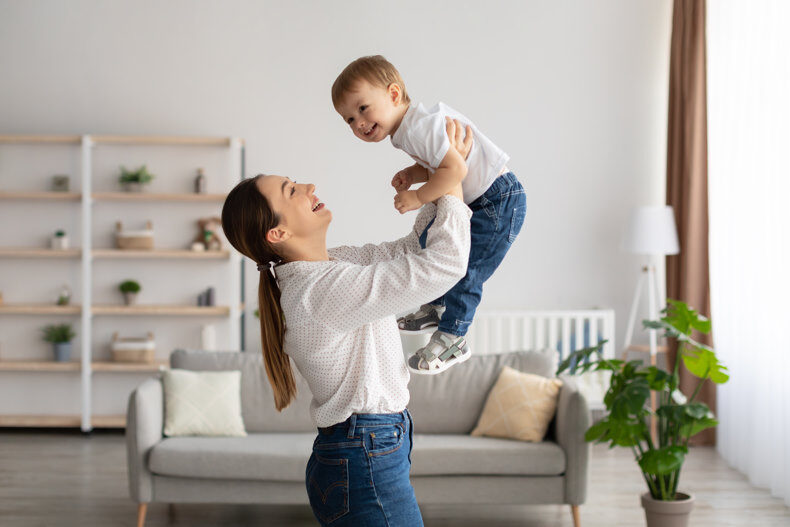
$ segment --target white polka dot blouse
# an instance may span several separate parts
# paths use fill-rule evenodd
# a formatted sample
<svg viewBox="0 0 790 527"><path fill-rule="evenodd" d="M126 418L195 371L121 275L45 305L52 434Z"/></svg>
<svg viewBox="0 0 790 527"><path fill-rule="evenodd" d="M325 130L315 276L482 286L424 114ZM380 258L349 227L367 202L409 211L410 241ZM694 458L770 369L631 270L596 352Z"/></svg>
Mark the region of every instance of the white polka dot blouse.
<svg viewBox="0 0 790 527"><path fill-rule="evenodd" d="M344 421L353 413L390 413L402 411L409 401L409 374L405 362L395 315L428 302L442 295L465 275L470 247L470 210L460 199L444 195L436 205L428 204L422 208L410 233L398 241L330 249L330 261L300 261L283 264L275 268L286 325L285 350L309 385L312 393L311 416L318 427L325 427ZM436 219L428 232L425 249L419 248L418 237L435 215Z"/></svg>

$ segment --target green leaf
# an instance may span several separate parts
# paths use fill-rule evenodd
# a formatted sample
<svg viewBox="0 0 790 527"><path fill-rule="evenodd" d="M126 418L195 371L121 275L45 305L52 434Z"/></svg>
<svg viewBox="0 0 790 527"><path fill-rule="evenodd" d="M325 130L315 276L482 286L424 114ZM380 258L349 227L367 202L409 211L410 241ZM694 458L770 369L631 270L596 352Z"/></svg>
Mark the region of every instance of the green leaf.
<svg viewBox="0 0 790 527"><path fill-rule="evenodd" d="M705 418L701 419L696 419L688 423L681 426L679 430L682 437L692 437L702 431L717 426L718 424L718 420L711 418Z"/></svg>
<svg viewBox="0 0 790 527"><path fill-rule="evenodd" d="M645 404L650 395L650 390L646 380L644 378L638 377L639 378L630 379L616 387L609 387L612 392L610 411L612 416L617 419L625 419L630 415L642 415L646 413Z"/></svg>
<svg viewBox="0 0 790 527"><path fill-rule="evenodd" d="M646 378L651 390L658 391L662 391L666 389L670 383L672 375L654 366L651 366L646 369Z"/></svg>
<svg viewBox="0 0 790 527"><path fill-rule="evenodd" d="M585 436L585 441L589 442L593 441L597 441L601 442L605 440L606 436L608 435L609 427L608 419L602 419L602 420L593 425L586 431Z"/></svg>
<svg viewBox="0 0 790 527"><path fill-rule="evenodd" d="M568 370L574 361L580 368L584 365L588 366L582 370L587 371L591 366L585 364L589 359L589 364L595 364L597 361L590 359L593 354L601 355L603 346L608 340L603 340L597 345L577 350L569 354L559 365L556 374L558 375L566 370Z"/></svg>
<svg viewBox="0 0 790 527"><path fill-rule="evenodd" d="M647 451L639 458L638 462L642 471L650 475L659 476L668 474L680 468L684 461L688 449L683 446L675 445Z"/></svg>
<svg viewBox="0 0 790 527"><path fill-rule="evenodd" d="M712 350L701 348L683 351L682 359L689 372L701 379L708 379L717 384L723 384L729 379L729 375L725 373L727 367L720 363Z"/></svg>

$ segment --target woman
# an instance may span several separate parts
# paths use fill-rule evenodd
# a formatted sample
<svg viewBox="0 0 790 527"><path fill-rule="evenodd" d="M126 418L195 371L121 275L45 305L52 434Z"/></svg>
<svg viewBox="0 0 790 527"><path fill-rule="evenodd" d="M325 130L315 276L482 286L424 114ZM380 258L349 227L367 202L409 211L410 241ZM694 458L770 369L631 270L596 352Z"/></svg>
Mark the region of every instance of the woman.
<svg viewBox="0 0 790 527"><path fill-rule="evenodd" d="M223 207L222 222L227 238L238 251L257 262L260 273L259 303L264 362L278 410L287 407L296 391L290 358L308 383L313 396L310 411L319 431L306 470L306 483L312 511L322 525L409 526L423 525L409 477L412 422L407 410L409 378L394 315L444 294L465 274L470 245L469 222L471 211L464 205L460 186L420 211L411 234L393 243L326 249L326 233L333 215L314 194L314 185L297 184L282 176L260 176L240 182L229 194ZM466 157L473 141L470 128L462 142L463 129L450 121L447 130L451 145ZM421 249L418 238L433 217L437 217L429 230L425 249Z"/></svg>

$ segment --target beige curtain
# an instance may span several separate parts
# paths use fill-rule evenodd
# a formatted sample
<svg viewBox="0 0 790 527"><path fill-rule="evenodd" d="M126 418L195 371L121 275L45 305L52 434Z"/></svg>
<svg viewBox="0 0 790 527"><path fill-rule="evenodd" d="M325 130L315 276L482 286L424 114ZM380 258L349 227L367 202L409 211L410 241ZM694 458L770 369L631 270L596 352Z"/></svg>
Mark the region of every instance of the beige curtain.
<svg viewBox="0 0 790 527"><path fill-rule="evenodd" d="M682 300L706 316L710 316L708 241L707 133L706 74L706 0L674 0L671 44L667 159L667 204L673 206L678 229L681 253L667 257L667 298ZM699 381L681 365L680 376L681 390L690 397ZM708 381L699 394L697 400L704 402L715 412L716 394L714 385ZM710 429L694 437L692 444L715 444L715 429ZM668 357L670 368L674 365L677 350L676 343L671 343ZM712 337L696 335L705 343L711 345Z"/></svg>

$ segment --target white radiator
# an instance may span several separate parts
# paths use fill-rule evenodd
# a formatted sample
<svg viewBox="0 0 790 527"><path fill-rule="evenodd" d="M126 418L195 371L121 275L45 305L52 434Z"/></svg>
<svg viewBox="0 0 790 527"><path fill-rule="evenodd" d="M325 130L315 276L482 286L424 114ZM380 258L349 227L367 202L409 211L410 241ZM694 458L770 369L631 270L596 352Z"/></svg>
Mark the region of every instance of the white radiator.
<svg viewBox="0 0 790 527"><path fill-rule="evenodd" d="M466 338L474 355L546 348L557 350L557 363L573 351L594 345L603 340L608 340L602 351L605 358L615 359L615 316L613 310L604 309L579 310L524 311L516 310L482 310L477 313ZM608 375L591 372L577 378L591 408L598 410L603 408L603 397L608 386ZM420 334L402 334L404 352L408 356L427 343L431 332Z"/></svg>

